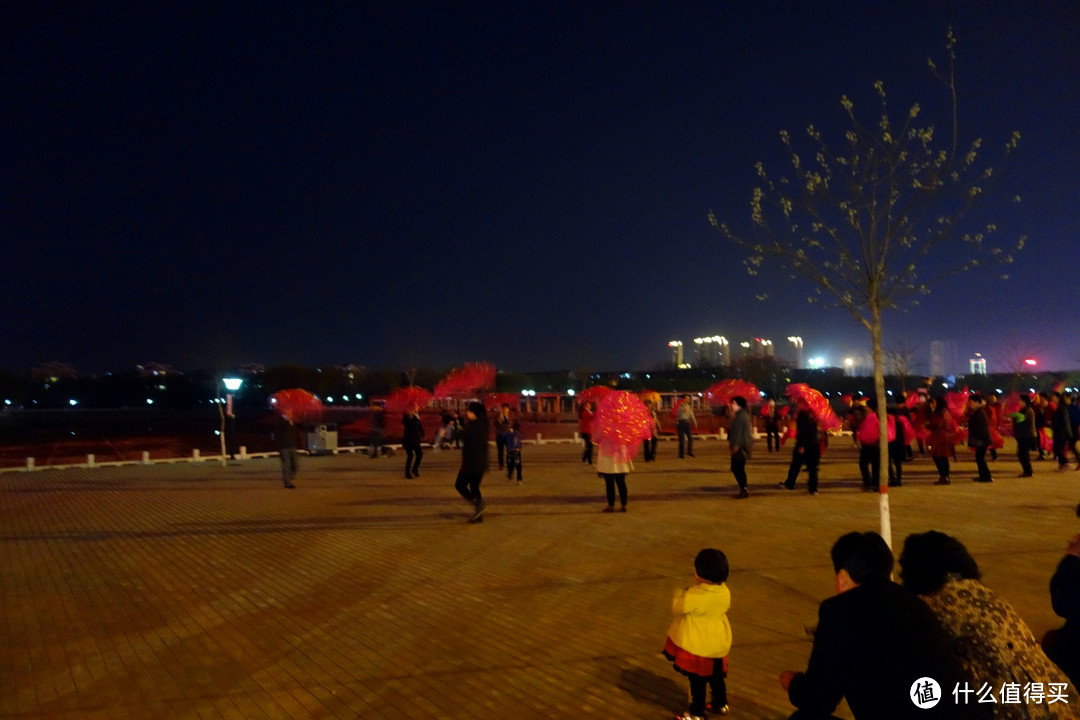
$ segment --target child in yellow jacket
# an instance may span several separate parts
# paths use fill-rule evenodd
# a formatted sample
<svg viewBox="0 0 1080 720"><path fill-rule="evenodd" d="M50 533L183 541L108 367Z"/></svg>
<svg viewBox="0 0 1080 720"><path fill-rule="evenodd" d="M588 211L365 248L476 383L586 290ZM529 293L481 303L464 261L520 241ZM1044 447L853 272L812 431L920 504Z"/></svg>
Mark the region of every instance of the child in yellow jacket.
<svg viewBox="0 0 1080 720"><path fill-rule="evenodd" d="M709 547L700 551L695 558L695 584L675 595L672 607L675 618L669 629L663 655L673 662L675 669L689 678L691 698L689 711L675 716L677 720L702 720L706 707L706 687L712 686L713 712L724 716L728 711L725 680L727 667L727 656L731 648L732 634L727 614L730 607L730 592L725 582L729 573L728 561L723 552Z"/></svg>

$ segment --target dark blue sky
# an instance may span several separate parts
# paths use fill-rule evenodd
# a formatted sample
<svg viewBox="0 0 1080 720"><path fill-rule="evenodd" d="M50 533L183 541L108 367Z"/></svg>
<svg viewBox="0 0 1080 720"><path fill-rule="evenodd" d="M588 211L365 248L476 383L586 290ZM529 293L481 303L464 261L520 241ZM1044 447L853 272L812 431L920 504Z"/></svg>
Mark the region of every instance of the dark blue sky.
<svg viewBox="0 0 1080 720"><path fill-rule="evenodd" d="M873 81L881 78L898 110L918 100L929 113L941 108L942 93L926 68L926 57L942 58L947 25L958 34L963 134L984 137L989 154L1017 128L1024 140L999 189L1026 201L1015 211L992 204L980 212L1006 235L1031 237L1004 283L987 271L942 282L918 309L888 318L886 345L910 347L924 366L931 339L954 340L961 357L982 351L994 371L1017 355L1035 354L1050 369L1080 366L1080 336L1069 327L1080 301L1077 282L1080 178L1080 3L1052 0L1037 3L935 2L743 3L739 2L357 3L6 3L0 13L3 66L0 228L5 277L0 289L4 336L0 367L18 371L54 359L88 372L156 361L187 369L245 362L445 366L486 359L506 370L648 368L664 360L666 341L720 333L730 338L803 336L808 357L868 354L869 335L843 312L805 304L810 286L790 283L780 272L749 279L737 251L708 226L707 211L747 228L754 161L779 159L778 129L841 129L840 95L871 111Z"/></svg>

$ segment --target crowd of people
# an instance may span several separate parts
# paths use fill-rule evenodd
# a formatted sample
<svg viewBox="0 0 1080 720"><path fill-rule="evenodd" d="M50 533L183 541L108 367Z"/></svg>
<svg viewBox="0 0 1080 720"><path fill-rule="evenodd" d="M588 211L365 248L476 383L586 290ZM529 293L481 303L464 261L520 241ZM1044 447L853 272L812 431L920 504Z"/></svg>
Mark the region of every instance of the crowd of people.
<svg viewBox="0 0 1080 720"><path fill-rule="evenodd" d="M893 582L894 557L884 540L874 532L844 534L831 549L836 595L822 601L807 669L782 671L779 680L800 719L830 718L843 698L856 718L1002 718L1063 720L1080 716L1075 688L1080 676L1080 534L1074 535L1049 585L1053 609L1067 623L1038 640L1012 607L982 583L978 564L959 540L939 531L908 535L899 558L900 582ZM676 720L701 720L707 711L721 716L729 712L726 678L734 634L727 613L731 604L728 560L722 551L706 547L694 559L694 583L676 595L663 653L690 683L690 706ZM902 465L918 452L931 455L938 472L938 484L949 484L957 444L964 440L974 451L978 482L992 482L989 467L1002 443L998 431L1003 421L996 397L966 396L962 415L943 398L928 397L915 404L887 408L888 484L902 485ZM463 416L447 412L432 444L432 449L461 448L461 462L454 488L470 506L469 524L483 523L486 505L480 486L489 465L492 434L499 468L522 482L522 433L506 403L489 419L484 404L472 401ZM1032 476L1032 454L1052 451L1059 468L1067 469L1069 451L1080 461L1077 444L1077 406L1067 393L1035 397L1023 395L1010 417L1022 477ZM627 478L640 442L647 462L655 459L660 422L655 403L649 402L635 432L617 442L593 440L596 406L583 402L578 425L585 446L582 457L604 479L608 512L627 511ZM818 492L818 467L825 439L811 405L798 398L782 439L784 419L773 401L761 413L770 451L791 439L792 459L782 488L793 490L801 470L807 469L809 494ZM859 470L865 489L875 489L880 481L879 420L875 401L853 399L847 416L859 454ZM753 421L746 397L734 396L725 406L730 467L742 498L749 497L746 469L754 441ZM419 476L424 432L415 406L402 416L406 479ZM680 457L692 457L695 418L689 396L684 396L675 411ZM279 430L284 486L294 487L297 459L293 428L285 420ZM1001 696L988 704L986 694Z"/></svg>

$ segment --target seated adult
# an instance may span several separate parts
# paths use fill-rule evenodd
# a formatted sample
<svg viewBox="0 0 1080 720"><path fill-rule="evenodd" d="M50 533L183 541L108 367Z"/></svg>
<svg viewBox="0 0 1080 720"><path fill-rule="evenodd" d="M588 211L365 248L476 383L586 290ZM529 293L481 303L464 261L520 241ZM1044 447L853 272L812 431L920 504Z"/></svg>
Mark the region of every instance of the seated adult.
<svg viewBox="0 0 1080 720"><path fill-rule="evenodd" d="M1051 601L1054 612L1067 621L1062 628L1048 632L1042 640L1042 646L1049 658L1059 666L1076 686L1080 683L1080 533L1071 538L1065 555L1060 562L1050 582ZM1080 517L1080 506L1076 512Z"/></svg>
<svg viewBox="0 0 1080 720"><path fill-rule="evenodd" d="M1069 686L1068 677L1048 659L1028 627L1011 606L979 581L981 575L976 562L958 540L941 532L931 531L907 536L900 559L903 586L923 599L938 618L965 668L978 697L983 686L988 686L997 702L991 706L994 718L1061 718L1076 718L1080 699ZM1024 701L1025 685L1037 682L1045 697L1042 703ZM1003 703L1001 693L1008 683L1016 686L1019 702ZM1047 702L1051 698L1064 696L1067 701Z"/></svg>
<svg viewBox="0 0 1080 720"><path fill-rule="evenodd" d="M957 704L951 694L956 685L968 680L941 626L926 604L890 579L894 557L883 539L874 532L844 534L831 550L838 594L820 603L819 620L807 670L802 673L786 671L779 678L797 712L792 718L828 718L843 697L857 720L876 720L985 717L985 711L978 705ZM915 702L929 700L918 681L929 676L939 684L938 703L924 710Z"/></svg>

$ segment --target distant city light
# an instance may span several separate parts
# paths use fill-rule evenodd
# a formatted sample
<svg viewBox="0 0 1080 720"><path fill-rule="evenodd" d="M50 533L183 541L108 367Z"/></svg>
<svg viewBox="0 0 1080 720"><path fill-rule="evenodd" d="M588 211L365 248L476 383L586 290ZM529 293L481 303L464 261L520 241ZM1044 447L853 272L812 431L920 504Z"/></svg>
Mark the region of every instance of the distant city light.
<svg viewBox="0 0 1080 720"><path fill-rule="evenodd" d="M361 393L357 393L356 395L355 393L355 399L359 401L360 400L362 400L362 395Z"/></svg>
<svg viewBox="0 0 1080 720"><path fill-rule="evenodd" d="M1036 366L1038 364L1037 363L1036 359L1032 358L1028 358L1023 361L1025 365L1032 367Z"/></svg>
<svg viewBox="0 0 1080 720"><path fill-rule="evenodd" d="M825 366L825 359L821 357L813 357L808 360L809 366L812 368L821 368Z"/></svg>
<svg viewBox="0 0 1080 720"><path fill-rule="evenodd" d="M154 400L151 398L147 398L146 401L147 404L150 405L154 404Z"/></svg>
<svg viewBox="0 0 1080 720"><path fill-rule="evenodd" d="M78 401L75 399L69 399L69 404L70 406L74 406L78 405Z"/></svg>
<svg viewBox="0 0 1080 720"><path fill-rule="evenodd" d="M240 389L243 382L243 378L227 377L222 379L225 389L230 392L235 392Z"/></svg>
<svg viewBox="0 0 1080 720"><path fill-rule="evenodd" d="M576 394L574 388L573 390L572 388L567 390L567 394L572 397Z"/></svg>

